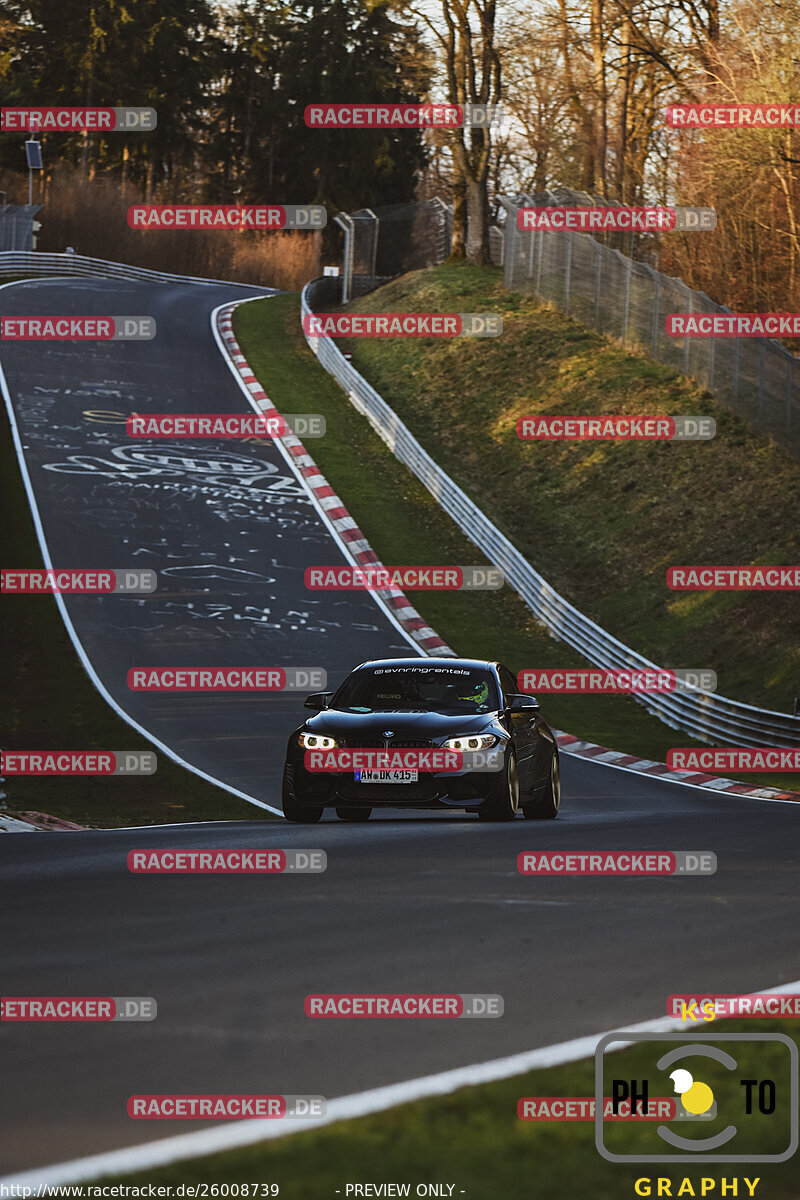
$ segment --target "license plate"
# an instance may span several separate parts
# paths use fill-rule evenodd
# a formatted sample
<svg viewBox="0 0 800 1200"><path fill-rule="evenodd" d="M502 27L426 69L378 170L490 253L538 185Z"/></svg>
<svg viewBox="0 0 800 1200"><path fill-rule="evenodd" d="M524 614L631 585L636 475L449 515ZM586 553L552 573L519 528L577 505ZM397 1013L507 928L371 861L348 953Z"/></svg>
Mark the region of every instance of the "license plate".
<svg viewBox="0 0 800 1200"><path fill-rule="evenodd" d="M418 782L418 770L370 770L364 769L354 771L355 780L363 783L408 784Z"/></svg>

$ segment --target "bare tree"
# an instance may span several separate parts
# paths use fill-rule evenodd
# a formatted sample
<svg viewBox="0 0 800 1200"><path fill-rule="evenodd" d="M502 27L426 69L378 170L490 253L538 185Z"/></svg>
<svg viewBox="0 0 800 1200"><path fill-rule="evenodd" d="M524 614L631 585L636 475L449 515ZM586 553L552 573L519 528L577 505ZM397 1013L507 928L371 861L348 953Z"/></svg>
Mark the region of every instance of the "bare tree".
<svg viewBox="0 0 800 1200"><path fill-rule="evenodd" d="M433 11L421 0L406 4L424 24L439 50L443 88L447 102L454 105L497 105L501 98L501 63L496 42L497 0L440 0ZM453 170L452 192L454 212L451 258L464 258L475 265L490 262L488 233L489 225L488 182L492 157L492 130L488 124L449 130L446 139L452 158Z"/></svg>

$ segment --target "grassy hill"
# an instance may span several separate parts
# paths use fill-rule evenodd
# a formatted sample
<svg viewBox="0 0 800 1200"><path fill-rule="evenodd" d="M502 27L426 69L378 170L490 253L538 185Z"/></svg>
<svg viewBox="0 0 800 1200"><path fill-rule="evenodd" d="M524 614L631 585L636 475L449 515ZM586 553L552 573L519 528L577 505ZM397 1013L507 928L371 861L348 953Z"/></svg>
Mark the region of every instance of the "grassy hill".
<svg viewBox="0 0 800 1200"><path fill-rule="evenodd" d="M556 590L619 638L656 662L716 669L720 693L751 703L790 712L800 688L800 607L796 593L673 593L666 588L665 571L671 564L797 563L800 559L800 466L695 385L642 355L633 354L533 298L505 291L498 270L448 266L407 275L349 306L355 311L499 311L505 332L495 339L352 339L342 347L438 462L503 530ZM526 414L710 414L717 422L717 439L703 443L530 443L516 437L516 419Z"/></svg>

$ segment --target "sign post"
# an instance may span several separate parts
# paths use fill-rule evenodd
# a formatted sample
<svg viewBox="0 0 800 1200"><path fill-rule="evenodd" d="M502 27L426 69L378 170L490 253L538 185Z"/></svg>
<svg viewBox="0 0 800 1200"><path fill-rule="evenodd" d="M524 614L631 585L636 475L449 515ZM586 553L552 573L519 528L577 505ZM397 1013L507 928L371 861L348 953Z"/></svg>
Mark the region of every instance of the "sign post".
<svg viewBox="0 0 800 1200"><path fill-rule="evenodd" d="M26 156L29 173L29 190L28 205L32 207L32 176L33 170L41 170L43 167L42 155L40 142L34 139L25 141Z"/></svg>

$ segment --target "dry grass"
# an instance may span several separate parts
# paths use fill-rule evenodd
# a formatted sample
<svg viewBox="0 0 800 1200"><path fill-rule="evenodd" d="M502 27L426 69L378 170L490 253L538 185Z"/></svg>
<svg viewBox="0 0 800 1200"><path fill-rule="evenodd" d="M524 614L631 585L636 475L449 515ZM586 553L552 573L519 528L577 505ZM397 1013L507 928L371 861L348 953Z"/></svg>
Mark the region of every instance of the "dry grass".
<svg viewBox="0 0 800 1200"><path fill-rule="evenodd" d="M229 280L296 291L319 272L323 233L296 231L281 232L210 230L133 230L127 224L127 207L144 201L139 190L108 179L85 180L76 173L61 168L46 185L45 207L39 217L42 223L38 250L60 252L70 245L80 254L174 273ZM27 195L19 195L19 183L11 191L15 202L26 202Z"/></svg>

